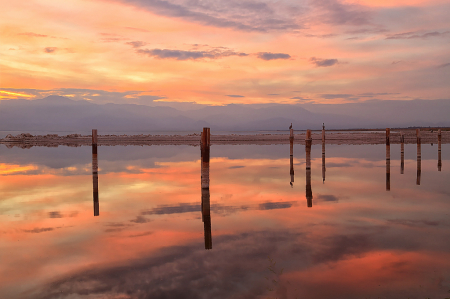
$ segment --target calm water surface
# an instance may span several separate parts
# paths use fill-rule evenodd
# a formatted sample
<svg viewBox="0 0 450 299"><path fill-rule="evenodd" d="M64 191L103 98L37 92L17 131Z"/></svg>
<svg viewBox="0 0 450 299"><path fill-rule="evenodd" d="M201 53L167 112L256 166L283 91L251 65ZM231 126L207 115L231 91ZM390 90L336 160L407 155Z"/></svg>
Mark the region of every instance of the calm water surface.
<svg viewBox="0 0 450 299"><path fill-rule="evenodd" d="M307 176L305 146L295 145L291 166L288 145L211 146L209 195L204 189L202 201L200 148L191 146L99 147L96 162L89 147L30 148L26 149L0 147L0 298L442 298L450 298L450 145L442 145L442 169L438 172L437 147L423 144L419 172L415 145L405 145L404 171L401 175L400 145L391 145L388 177L385 145L327 145L324 161L321 146L313 146L311 153L311 178ZM98 203L93 194L93 163L98 162ZM210 196L209 210L206 200Z"/></svg>

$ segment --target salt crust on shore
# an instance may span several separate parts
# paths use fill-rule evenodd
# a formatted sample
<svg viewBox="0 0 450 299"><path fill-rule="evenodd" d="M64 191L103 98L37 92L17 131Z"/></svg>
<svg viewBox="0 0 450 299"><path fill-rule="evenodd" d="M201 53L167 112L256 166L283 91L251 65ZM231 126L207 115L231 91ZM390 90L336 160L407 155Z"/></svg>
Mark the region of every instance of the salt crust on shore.
<svg viewBox="0 0 450 299"><path fill-rule="evenodd" d="M200 134L180 135L142 135L98 135L98 146L131 145L183 145L200 146ZM56 134L40 135L35 136L28 133L23 133L15 136L9 135L0 140L0 144L4 144L8 147L15 147L29 148L35 146L45 146L49 147L66 146L76 147L79 146L90 146L92 143L92 135L71 134L64 136L60 136ZM386 141L386 134L382 131L326 131L326 144L352 144L356 145L369 144L384 144ZM265 134L243 135L229 134L231 135L215 135L211 134L211 145L230 144L254 144L259 145L282 144L289 144L289 134ZM391 131L390 137L390 144L396 144L400 143L400 137L403 132L406 144L415 144L417 140L415 130L406 130ZM420 135L422 144L438 143L438 135L437 131L421 131ZM322 144L322 135L320 130L312 133L313 144ZM305 132L298 134L294 134L294 144L305 144ZM450 143L450 131L442 131L442 144Z"/></svg>

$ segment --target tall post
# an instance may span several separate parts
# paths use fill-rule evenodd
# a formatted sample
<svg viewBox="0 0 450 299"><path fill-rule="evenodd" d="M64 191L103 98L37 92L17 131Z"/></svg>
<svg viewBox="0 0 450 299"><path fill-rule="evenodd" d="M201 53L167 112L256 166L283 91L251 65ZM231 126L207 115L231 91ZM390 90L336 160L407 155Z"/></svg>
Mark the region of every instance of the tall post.
<svg viewBox="0 0 450 299"><path fill-rule="evenodd" d="M441 129L439 129L438 132L438 171L441 171L442 164L441 159Z"/></svg>
<svg viewBox="0 0 450 299"><path fill-rule="evenodd" d="M322 133L322 143L325 143L325 127L323 122Z"/></svg>
<svg viewBox="0 0 450 299"><path fill-rule="evenodd" d="M402 132L400 137L401 147L401 169L400 173L403 174L404 174L404 135Z"/></svg>
<svg viewBox="0 0 450 299"><path fill-rule="evenodd" d="M416 185L420 185L421 177L421 144L420 133L420 129L418 129L416 130L417 144L417 170Z"/></svg>
<svg viewBox="0 0 450 299"><path fill-rule="evenodd" d="M312 207L312 203L313 195L312 197L311 178L311 147L312 143L311 132L310 130L307 130L305 142L306 162L306 193L307 205L308 207Z"/></svg>
<svg viewBox="0 0 450 299"><path fill-rule="evenodd" d="M210 160L210 128L203 128L203 131L201 137L201 200L202 220L204 224L204 231L205 249L212 249L211 221L210 208L209 172L210 172L209 166Z"/></svg>
<svg viewBox="0 0 450 299"><path fill-rule="evenodd" d="M294 177L293 157L293 149L294 135L292 127L290 130L290 138L289 136L290 144L290 183L291 187L293 187Z"/></svg>
<svg viewBox="0 0 450 299"><path fill-rule="evenodd" d="M96 129L92 129L92 152L93 154L97 154L97 145L98 141L97 136L97 131Z"/></svg>
<svg viewBox="0 0 450 299"><path fill-rule="evenodd" d="M390 128L386 128L386 145L390 145Z"/></svg>
<svg viewBox="0 0 450 299"><path fill-rule="evenodd" d="M97 130L93 128L92 133L92 166L93 188L93 198L94 216L99 216L99 202L98 181L98 167L97 146Z"/></svg>
<svg viewBox="0 0 450 299"><path fill-rule="evenodd" d="M421 144L421 142L420 129L416 129L416 132L417 144Z"/></svg>
<svg viewBox="0 0 450 299"><path fill-rule="evenodd" d="M325 181L325 174L326 170L325 165L325 127L323 122L322 135L322 174L323 184Z"/></svg>

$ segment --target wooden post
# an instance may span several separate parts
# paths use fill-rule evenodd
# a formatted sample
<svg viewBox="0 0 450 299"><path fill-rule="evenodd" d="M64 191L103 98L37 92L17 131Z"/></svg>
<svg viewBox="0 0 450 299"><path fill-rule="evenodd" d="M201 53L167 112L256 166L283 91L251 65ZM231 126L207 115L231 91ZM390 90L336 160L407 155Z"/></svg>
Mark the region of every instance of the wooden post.
<svg viewBox="0 0 450 299"><path fill-rule="evenodd" d="M402 132L400 137L401 147L401 172L399 173L404 174L404 135Z"/></svg>
<svg viewBox="0 0 450 299"><path fill-rule="evenodd" d="M390 191L390 144L386 144L386 191ZM387 137L386 142L389 143L388 136Z"/></svg>
<svg viewBox="0 0 450 299"><path fill-rule="evenodd" d="M421 143L420 130L421 129L416 129L416 132L417 144L420 144Z"/></svg>
<svg viewBox="0 0 450 299"><path fill-rule="evenodd" d="M439 129L438 132L438 171L441 171L442 164L441 159L441 129Z"/></svg>
<svg viewBox="0 0 450 299"><path fill-rule="evenodd" d="M94 216L99 216L99 201L98 180L98 161L96 143L95 146L95 154L94 151L94 142L92 145L92 152L93 150L92 159L92 167L93 187L93 198L94 212Z"/></svg>
<svg viewBox="0 0 450 299"><path fill-rule="evenodd" d="M322 143L325 143L325 127L323 122L322 133Z"/></svg>
<svg viewBox="0 0 450 299"><path fill-rule="evenodd" d="M97 145L98 141L97 136L97 131L96 129L92 129L92 152L93 154L97 154Z"/></svg>
<svg viewBox="0 0 450 299"><path fill-rule="evenodd" d="M390 145L390 128L386 128L386 145Z"/></svg>
<svg viewBox="0 0 450 299"><path fill-rule="evenodd" d="M311 134L311 130L307 130L306 133L305 141L306 140L310 140L308 141L312 140Z"/></svg>
<svg viewBox="0 0 450 299"><path fill-rule="evenodd" d="M312 197L311 177L311 147L312 143L311 136L311 131L307 130L306 138L305 142L306 160L306 193L307 205L308 207L312 207L312 202L313 196Z"/></svg>
<svg viewBox="0 0 450 299"><path fill-rule="evenodd" d="M209 173L210 151L210 143L209 132L209 128L203 128L202 136L201 151L201 183L202 189L209 189Z"/></svg>

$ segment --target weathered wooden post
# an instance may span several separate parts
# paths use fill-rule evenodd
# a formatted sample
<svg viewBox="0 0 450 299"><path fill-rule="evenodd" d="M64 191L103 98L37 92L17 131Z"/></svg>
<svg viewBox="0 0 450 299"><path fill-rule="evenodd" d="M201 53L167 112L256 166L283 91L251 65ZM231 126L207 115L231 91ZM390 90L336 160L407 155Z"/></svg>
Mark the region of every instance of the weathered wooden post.
<svg viewBox="0 0 450 299"><path fill-rule="evenodd" d="M323 122L322 133L322 143L325 143L325 127Z"/></svg>
<svg viewBox="0 0 450 299"><path fill-rule="evenodd" d="M416 185L420 185L421 175L421 144L420 133L420 129L416 129L417 145L417 172Z"/></svg>
<svg viewBox="0 0 450 299"><path fill-rule="evenodd" d="M209 170L210 156L210 128L204 127L201 136L201 193L202 199L201 197L202 220L204 224L204 231L205 249L212 249L211 223L210 208L210 194L209 185L210 181L209 176L210 168Z"/></svg>
<svg viewBox="0 0 450 299"><path fill-rule="evenodd" d="M390 128L386 128L386 145L390 145Z"/></svg>
<svg viewBox="0 0 450 299"><path fill-rule="evenodd" d="M325 181L325 174L326 170L325 165L325 127L323 122L322 135L322 174L323 184Z"/></svg>
<svg viewBox="0 0 450 299"><path fill-rule="evenodd" d="M294 179L294 175L293 158L293 147L294 137L294 133L292 128L290 128L290 138L289 136L290 144L290 182L291 188L293 185Z"/></svg>
<svg viewBox="0 0 450 299"><path fill-rule="evenodd" d="M94 129L92 131L92 152L93 154L97 154L97 145L98 141L97 136L97 131L98 130Z"/></svg>
<svg viewBox="0 0 450 299"><path fill-rule="evenodd" d="M210 141L209 128L203 128L203 131L201 137L201 155L202 159L201 163L201 183L202 189L209 189L209 173L210 151Z"/></svg>
<svg viewBox="0 0 450 299"><path fill-rule="evenodd" d="M312 146L311 130L307 130L306 135L305 143L306 159L306 193L307 205L308 207L312 207L312 203L313 195L312 197L311 178L311 144Z"/></svg>
<svg viewBox="0 0 450 299"><path fill-rule="evenodd" d="M420 129L416 129L416 132L417 144L421 144L421 142Z"/></svg>
<svg viewBox="0 0 450 299"><path fill-rule="evenodd" d="M438 171L441 171L442 164L441 159L441 129L439 129L438 132Z"/></svg>
<svg viewBox="0 0 450 299"><path fill-rule="evenodd" d="M92 133L92 164L93 186L93 198L94 212L94 216L99 216L99 202L98 181L98 167L97 146L97 130L93 128Z"/></svg>
<svg viewBox="0 0 450 299"><path fill-rule="evenodd" d="M404 135L402 132L400 137L401 147L401 172L399 173L404 174Z"/></svg>
<svg viewBox="0 0 450 299"><path fill-rule="evenodd" d="M386 130L386 191L390 191L390 130L388 127Z"/></svg>

